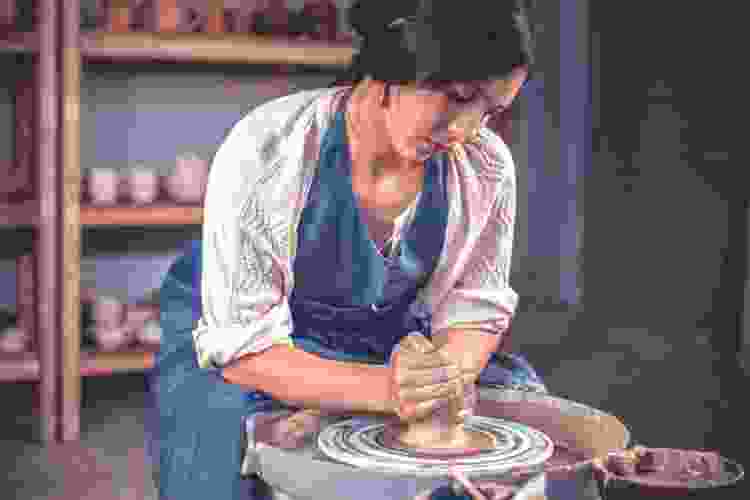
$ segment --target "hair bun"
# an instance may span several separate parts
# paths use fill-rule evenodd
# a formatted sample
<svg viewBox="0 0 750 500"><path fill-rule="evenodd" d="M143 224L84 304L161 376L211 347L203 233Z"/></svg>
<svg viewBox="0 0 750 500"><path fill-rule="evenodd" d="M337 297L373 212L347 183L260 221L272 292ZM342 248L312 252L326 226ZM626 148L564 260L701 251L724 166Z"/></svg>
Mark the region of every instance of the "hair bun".
<svg viewBox="0 0 750 500"><path fill-rule="evenodd" d="M348 21L353 30L360 36L366 39L379 36L386 32L389 24L401 17L410 17L415 15L418 9L419 0L400 0L396 1L372 0L356 0L352 6L348 9L347 14Z"/></svg>

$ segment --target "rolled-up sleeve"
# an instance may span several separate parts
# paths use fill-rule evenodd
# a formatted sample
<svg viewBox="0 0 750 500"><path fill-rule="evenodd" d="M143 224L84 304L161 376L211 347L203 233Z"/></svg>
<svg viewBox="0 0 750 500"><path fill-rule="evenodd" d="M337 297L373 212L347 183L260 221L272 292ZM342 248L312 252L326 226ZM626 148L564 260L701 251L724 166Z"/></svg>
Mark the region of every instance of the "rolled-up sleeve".
<svg viewBox="0 0 750 500"><path fill-rule="evenodd" d="M436 330L447 329L467 329L480 330L494 334L504 334L509 327L518 303L518 295L510 286L509 279L514 239L514 230L516 214L516 182L512 161L508 155L505 160L506 165L499 183L496 197L489 216L469 254L467 259L456 258L455 262L465 262L455 285L451 288L435 313L433 326Z"/></svg>
<svg viewBox="0 0 750 500"><path fill-rule="evenodd" d="M287 274L286 263L272 227L281 227L289 223L283 214L271 214L258 195L255 184L261 161L251 157L252 145L238 137L230 137L217 152L212 166L204 209L202 272L201 283L202 311L193 335L199 366L205 368L222 367L247 354L260 352L276 344L291 344L292 323L286 288Z"/></svg>

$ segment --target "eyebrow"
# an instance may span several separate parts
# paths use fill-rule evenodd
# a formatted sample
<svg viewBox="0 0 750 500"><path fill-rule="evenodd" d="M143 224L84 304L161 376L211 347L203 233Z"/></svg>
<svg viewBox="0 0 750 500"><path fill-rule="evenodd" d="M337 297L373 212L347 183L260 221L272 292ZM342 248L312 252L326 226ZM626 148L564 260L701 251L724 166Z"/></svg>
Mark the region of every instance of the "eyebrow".
<svg viewBox="0 0 750 500"><path fill-rule="evenodd" d="M509 108L504 104L499 104L493 105L493 101L490 95L486 91L486 87L480 84L476 86L478 94L485 98L486 101L490 104L490 108L484 113L487 115L494 115L500 111L504 111Z"/></svg>

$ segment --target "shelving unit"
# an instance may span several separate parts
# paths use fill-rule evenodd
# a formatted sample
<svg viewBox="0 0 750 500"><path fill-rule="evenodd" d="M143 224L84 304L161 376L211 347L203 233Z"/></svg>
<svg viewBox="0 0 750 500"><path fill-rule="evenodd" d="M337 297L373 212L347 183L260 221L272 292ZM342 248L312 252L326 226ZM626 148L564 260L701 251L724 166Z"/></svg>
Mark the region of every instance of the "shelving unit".
<svg viewBox="0 0 750 500"><path fill-rule="evenodd" d="M107 226L136 226L140 227L155 226L169 226L198 225L202 223L203 211L201 207L159 204L138 207L107 207L81 206L81 225L86 227Z"/></svg>
<svg viewBox="0 0 750 500"><path fill-rule="evenodd" d="M139 227L200 225L202 221L202 207L182 206L160 202L146 206L93 206L81 203L80 127L81 81L84 62L107 63L161 63L241 65L293 65L323 68L338 68L347 65L355 52L350 43L299 42L271 37L238 34L86 33L80 31L80 0L37 0L38 24L33 32L0 32L0 57L9 54L28 54L35 64L34 167L36 196L16 202L0 202L0 228L32 227L34 231L35 325L38 352L0 355L0 382L37 382L42 437L43 442L78 440L80 432L81 377L147 370L153 365L154 348L145 347L117 352L94 352L81 349L80 300L80 262L82 251L82 231L87 228L135 226Z"/></svg>
<svg viewBox="0 0 750 500"><path fill-rule="evenodd" d="M18 203L14 203L0 202L0 227L31 227L36 226L39 221L39 209L37 200L26 200Z"/></svg>
<svg viewBox="0 0 750 500"><path fill-rule="evenodd" d="M0 31L0 53L23 53L32 54L38 52L39 46L39 40L37 32L4 32Z"/></svg>
<svg viewBox="0 0 750 500"><path fill-rule="evenodd" d="M34 234L34 255L33 264L36 281L33 301L35 306L33 334L35 339L35 352L14 355L5 353L0 358L0 381L24 381L38 384L35 393L38 397L39 437L43 442L52 442L58 437L59 423L59 405L57 381L60 374L59 356L60 312L58 304L62 279L61 269L56 260L62 250L59 232L61 225L59 208L58 145L59 126L58 117L59 91L58 68L58 2L54 0L37 0L38 21L32 32L0 32L0 56L19 54L30 56L34 76L32 133L34 137L33 163L16 165L33 179L33 194L25 195L20 199L0 202L0 228L31 227Z"/></svg>
<svg viewBox="0 0 750 500"><path fill-rule="evenodd" d="M134 350L130 350L115 352L84 352L81 354L80 371L80 376L106 376L116 373L133 372L137 372L152 368L154 361L154 353L156 349L144 347Z"/></svg>
<svg viewBox="0 0 750 500"><path fill-rule="evenodd" d="M328 44L317 42L299 42L266 36L229 34L217 35L202 33L94 33L80 35L80 48L82 56L88 61L119 62L171 62L217 64L291 64L327 67L346 65L353 55L353 47L342 44Z"/></svg>

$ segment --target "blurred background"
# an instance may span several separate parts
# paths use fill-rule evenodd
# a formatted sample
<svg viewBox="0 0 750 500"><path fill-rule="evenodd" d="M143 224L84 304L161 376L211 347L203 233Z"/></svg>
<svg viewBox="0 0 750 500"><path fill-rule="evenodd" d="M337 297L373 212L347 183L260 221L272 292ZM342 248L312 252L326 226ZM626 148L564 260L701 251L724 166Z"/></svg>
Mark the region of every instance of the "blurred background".
<svg viewBox="0 0 750 500"><path fill-rule="evenodd" d="M729 117L739 93L730 72L735 31L728 27L730 15L682 3L678 9L664 2L531 1L537 39L538 73L520 96L503 130L517 163L519 204L512 281L522 303L513 326L512 347L526 355L545 379L552 392L616 414L630 427L636 441L657 447L715 449L748 465L744 424L750 420L743 402L747 379L742 360L748 358L750 337L744 314L750 311L747 283L747 192L736 157L740 129ZM80 167L84 180L98 169L112 169L124 178L135 168L151 170L164 179L174 173L178 156L208 161L232 124L261 102L296 91L327 86L336 78L335 70L274 65L164 64L87 62L81 74ZM148 301L187 241L201 237L198 223L100 225L82 229L81 286L92 300L107 296L128 305ZM80 434L107 457L100 459L115 469L132 467L142 429L143 376L137 369L105 377L84 377ZM71 472L34 443L34 382L16 380L0 385L7 404L0 433L5 442L0 458L9 472L3 498L55 498L56 480ZM0 161L10 166L17 153L16 89L28 66L17 53L0 53L4 71L0 72ZM1 227L0 232L0 303L10 328L19 309L17 257L33 250L31 229ZM117 498L155 498L149 486L137 491L115 477L109 487ZM337 0L339 44L347 41L346 0ZM83 23L96 23L96 2L82 1ZM743 499L739 487L698 497L715 499L721 494ZM82 332L82 345L97 349L97 336ZM303 9L305 0L287 0L287 9ZM115 434L104 422L115 422L129 431ZM34 469L49 482L32 480Z"/></svg>

